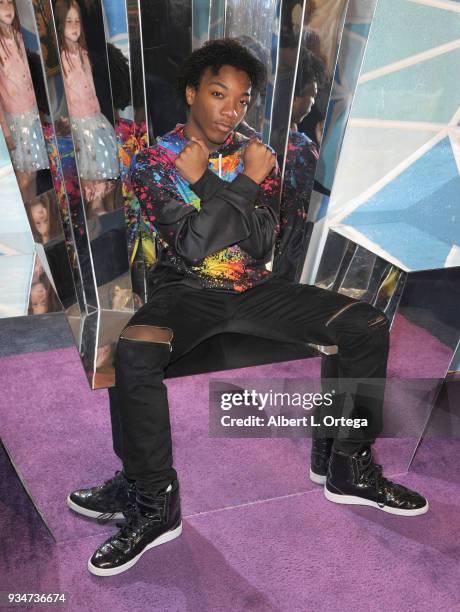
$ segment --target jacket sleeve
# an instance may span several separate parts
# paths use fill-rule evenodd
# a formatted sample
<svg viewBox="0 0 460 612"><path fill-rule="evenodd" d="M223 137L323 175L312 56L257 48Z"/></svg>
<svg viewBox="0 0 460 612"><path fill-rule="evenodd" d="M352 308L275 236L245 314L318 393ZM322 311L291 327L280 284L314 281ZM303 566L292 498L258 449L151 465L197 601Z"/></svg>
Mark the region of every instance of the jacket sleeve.
<svg viewBox="0 0 460 612"><path fill-rule="evenodd" d="M182 200L169 175L175 171L163 153L157 155L151 150L145 150L134 158L131 170L131 185L140 203L142 213L157 229L162 239L191 264L203 259L208 255L244 240L250 236L251 226L249 219L259 191L259 186L246 176L240 175L231 183L225 182L207 169L204 174L191 188L201 200L200 210Z"/></svg>
<svg viewBox="0 0 460 612"><path fill-rule="evenodd" d="M277 164L274 169L260 185L258 198L256 200L255 207L249 218L249 221L251 233L249 237L239 242L239 246L250 255L256 259L264 259L268 260L271 256L276 237L279 232L280 181L280 172Z"/></svg>

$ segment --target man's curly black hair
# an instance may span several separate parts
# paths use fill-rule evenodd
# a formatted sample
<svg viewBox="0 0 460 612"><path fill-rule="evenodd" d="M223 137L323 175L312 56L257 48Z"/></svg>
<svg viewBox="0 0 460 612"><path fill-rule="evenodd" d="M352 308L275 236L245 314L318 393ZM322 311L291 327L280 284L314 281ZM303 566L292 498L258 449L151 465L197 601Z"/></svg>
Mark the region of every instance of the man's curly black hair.
<svg viewBox="0 0 460 612"><path fill-rule="evenodd" d="M301 49L301 50L295 86L295 95L300 97L306 86L313 82L316 82L319 90L323 86L327 78L324 66L320 58L306 48Z"/></svg>
<svg viewBox="0 0 460 612"><path fill-rule="evenodd" d="M251 81L253 101L266 84L266 70L264 66L250 50L245 47L235 39L229 38L223 38L208 41L200 48L194 51L181 66L179 72L177 80L177 92L181 100L185 100L186 87L191 86L198 89L202 75L209 66L213 74L217 74L222 66L228 65L246 72Z"/></svg>
<svg viewBox="0 0 460 612"><path fill-rule="evenodd" d="M120 49L111 43L107 43L108 60L110 72L110 77L112 92L112 96L114 108L122 110L131 103L130 74L128 61Z"/></svg>

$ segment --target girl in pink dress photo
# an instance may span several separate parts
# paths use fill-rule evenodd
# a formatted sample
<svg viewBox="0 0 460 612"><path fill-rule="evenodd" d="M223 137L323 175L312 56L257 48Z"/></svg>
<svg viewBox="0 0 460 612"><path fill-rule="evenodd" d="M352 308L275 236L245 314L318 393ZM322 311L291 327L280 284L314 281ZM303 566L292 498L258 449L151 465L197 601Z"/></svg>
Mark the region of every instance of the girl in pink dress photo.
<svg viewBox="0 0 460 612"><path fill-rule="evenodd" d="M16 175L23 200L27 202L37 195L36 178L37 171L49 168L49 162L31 77L25 48L22 37L16 7L14 0L0 0L0 122Z"/></svg>
<svg viewBox="0 0 460 612"><path fill-rule="evenodd" d="M72 133L76 150L78 170L86 202L86 208L89 218L107 212L103 199L115 189L114 179L120 177L117 144L114 128L101 112L95 89L91 66L81 21L81 13L78 3L73 0L58 0L54 8L64 84Z"/></svg>

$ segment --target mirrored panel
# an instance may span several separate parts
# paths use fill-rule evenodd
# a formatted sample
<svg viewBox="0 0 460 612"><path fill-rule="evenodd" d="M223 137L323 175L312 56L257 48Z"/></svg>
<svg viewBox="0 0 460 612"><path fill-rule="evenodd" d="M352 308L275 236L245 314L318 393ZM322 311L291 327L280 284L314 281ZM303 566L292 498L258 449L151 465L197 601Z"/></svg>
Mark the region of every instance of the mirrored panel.
<svg viewBox="0 0 460 612"><path fill-rule="evenodd" d="M186 111L184 102L180 101L176 94L176 79L178 67L191 52L192 48L192 0L140 0L140 14L146 101L149 141L153 143L156 136L161 136L175 127L177 123L185 123L186 117Z"/></svg>
<svg viewBox="0 0 460 612"><path fill-rule="evenodd" d="M31 72L36 73L35 64L40 62L36 46L30 44L26 46L25 41L29 43L36 41L33 21L25 2L2 2L0 13L0 121L23 200L27 202L42 193L52 188L50 167L41 119L47 112L47 107L37 103L36 92L40 88L33 85L40 85L33 82Z"/></svg>
<svg viewBox="0 0 460 612"><path fill-rule="evenodd" d="M116 84L114 93L117 106L115 116L121 121L120 112L131 103L129 67L125 57L119 48L112 44L107 48L101 2L88 3L59 0L52 4L57 47L68 114L60 116L60 122L71 138L75 154L72 167L68 169L75 189L74 210L80 235L90 242L79 250L80 267L92 275L92 283L98 287L94 301L87 299L87 304L103 308L109 308L105 290L98 288L122 276L129 278L128 256L123 208L124 201L119 156L119 146L115 129L109 63L110 56Z"/></svg>
<svg viewBox="0 0 460 612"><path fill-rule="evenodd" d="M458 288L456 284L460 268L416 272L406 272L368 249L331 230L328 236L315 284L320 287L339 292L354 298L367 301L385 312L392 323L392 351L398 358L398 365L394 375L404 377L445 378L460 339L460 312L458 308Z"/></svg>
<svg viewBox="0 0 460 612"><path fill-rule="evenodd" d="M83 321L81 336L81 356L86 375L90 384L93 389L102 388L113 386L115 381L113 364L114 352L119 336L133 314L129 312L120 312L100 310L85 317Z"/></svg>
<svg viewBox="0 0 460 612"><path fill-rule="evenodd" d="M315 175L314 185L308 210L307 230L304 242L306 254L299 282L306 283L313 282L326 237L324 228L326 224L331 191L343 142L344 134L347 127L353 100L377 2L377 0L349 0L331 91Z"/></svg>
<svg viewBox="0 0 460 612"><path fill-rule="evenodd" d="M16 110L24 111L24 104L30 104L32 95L34 102L33 110L19 113L26 122L34 115L33 124L37 129L22 125L20 132L25 142L16 142L12 159L14 168L20 154L23 163L27 163L27 151L38 159L39 154L46 156L46 170L42 168L36 172L27 172L29 181L26 191L20 174L16 174L35 242L41 246L41 252L49 258L43 261L47 268L47 276L65 308L69 308L77 302L82 303L78 273L73 274L72 263L74 259L74 252L68 225L67 204L65 197L61 190L54 151L55 141L41 59L39 41L31 2L23 0L17 3L5 3L3 9L5 21L11 20L10 26L3 21L2 32L11 35L10 41L15 40L15 48L20 54L20 58L15 52L9 53L7 46L1 46L8 59L2 64L8 73L8 86L1 89L5 100L3 106L11 105L10 94L14 94ZM21 67L17 64L21 57L25 57L29 64ZM8 87L13 87L14 91L9 91ZM34 312L29 307L29 313Z"/></svg>
<svg viewBox="0 0 460 612"><path fill-rule="evenodd" d="M45 131L49 144L49 148L54 187L57 195L68 249L70 253L73 271L80 303L82 310L97 306L93 269L90 264L89 247L85 223L84 212L80 196L80 185L75 160L75 152L69 122L59 59L58 48L53 24L52 9L49 0L35 0L27 2L33 14L36 25L37 47L41 60L41 66L37 66L37 82L42 82L42 96L49 110Z"/></svg>
<svg viewBox="0 0 460 612"><path fill-rule="evenodd" d="M76 155L77 166L87 220L102 215L122 206L123 202L121 194L117 142L115 132L107 52L101 6L100 2L83 2L63 0L58 0L52 4L64 87L68 111L68 123L73 139Z"/></svg>
<svg viewBox="0 0 460 612"><path fill-rule="evenodd" d="M35 258L29 296L28 315L43 314L62 311L62 305L50 280L38 255Z"/></svg>
<svg viewBox="0 0 460 612"><path fill-rule="evenodd" d="M154 261L154 243L150 231L147 232L141 215L139 203L130 185L129 176L130 163L135 155L149 144L145 116L144 81L142 66L143 62L141 48L139 15L137 2L121 2L117 0L104 0L103 5L105 16L107 47L119 161L122 195L125 213L128 241L128 253L133 291L143 303L145 299L145 282L146 270Z"/></svg>
<svg viewBox="0 0 460 612"><path fill-rule="evenodd" d="M416 272L405 272L389 261L330 229L318 271L316 285L326 289L333 290L370 303L385 312L391 323L390 349L387 374L390 379L387 384L385 407L385 422L391 426L384 429L382 437L388 436L388 440L378 440L377 449L385 456L387 452L397 457L404 457L405 466L398 463L399 468L407 469L419 443L436 400L437 394L455 355L460 337L460 311L458 307L458 283L460 268L455 268ZM391 423L399 423L396 436ZM398 441L395 437L407 438Z"/></svg>
<svg viewBox="0 0 460 612"><path fill-rule="evenodd" d="M283 88L284 92L289 91L289 131L285 165L283 189L281 199L280 232L276 247L273 268L275 272L290 280L299 281L310 236L309 209L324 127L324 123L331 93L332 81L343 30L343 26L348 2L307 2L304 8L299 1L285 3L284 10L287 14L288 27L282 28L280 62L286 65L293 61L295 32L299 31L301 38L295 78L292 89ZM282 108L282 116L288 115Z"/></svg>
<svg viewBox="0 0 460 612"><path fill-rule="evenodd" d="M346 295L355 299L366 301L384 312L392 323L407 277L406 273L390 263L382 259L372 252L348 240L338 233L330 231L316 279L314 285Z"/></svg>
<svg viewBox="0 0 460 612"><path fill-rule="evenodd" d="M316 182L329 194L333 184L337 163L355 92L376 6L378 0L349 0L335 70L331 92L321 143L321 148L315 176ZM310 210L310 218L314 211Z"/></svg>
<svg viewBox="0 0 460 612"><path fill-rule="evenodd" d="M144 76L145 72L142 48L142 36L141 27L140 8L138 0L127 0L127 15L129 40L131 79L132 103L135 123L140 124L146 122L146 114L145 85Z"/></svg>
<svg viewBox="0 0 460 612"><path fill-rule="evenodd" d="M266 144L270 141L270 135L272 126L273 100L279 51L280 19L285 18L285 13L281 14L281 0L262 0L250 3L246 3L240 0L229 0L226 4L224 36L236 38L246 47L250 49L264 65L267 71L267 81L265 89L261 91L257 99L252 104L239 131L249 136L258 134ZM274 147L278 154L281 154L282 145L280 140ZM280 132L284 129L280 125ZM289 75L284 78L289 80ZM211 36L215 39L219 36Z"/></svg>

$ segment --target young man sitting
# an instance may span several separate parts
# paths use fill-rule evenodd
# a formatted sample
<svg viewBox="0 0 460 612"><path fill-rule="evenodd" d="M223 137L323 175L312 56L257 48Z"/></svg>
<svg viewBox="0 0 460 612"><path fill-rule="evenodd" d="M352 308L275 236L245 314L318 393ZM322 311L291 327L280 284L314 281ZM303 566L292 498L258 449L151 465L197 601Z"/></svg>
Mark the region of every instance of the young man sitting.
<svg viewBox="0 0 460 612"><path fill-rule="evenodd" d="M160 247L158 259L151 273L149 302L136 313L120 336L115 357L116 386L109 389L115 450L123 461L123 470L100 486L71 493L67 502L73 510L95 518L104 513L127 518L119 531L100 546L88 562L89 571L102 577L117 574L133 566L145 551L179 536L182 528L177 474L173 467L168 398L163 380L165 367L210 336L224 332L243 333L279 341L338 345L339 372L344 379L385 379L389 329L387 317L367 303L315 287L291 283L270 273L265 266L271 257L278 226L279 176L274 152L258 140L245 138L235 131L265 79L264 67L249 51L232 39L211 40L187 59L180 74L179 88L189 107L188 120L158 140L156 145L139 153L133 164L131 180L144 213L157 229ZM351 440L314 440L312 478L325 486L326 497L333 502L370 505L390 513L412 516L428 511L426 498L384 478L379 467L372 462L371 439ZM367 408L380 423L383 394Z"/></svg>

